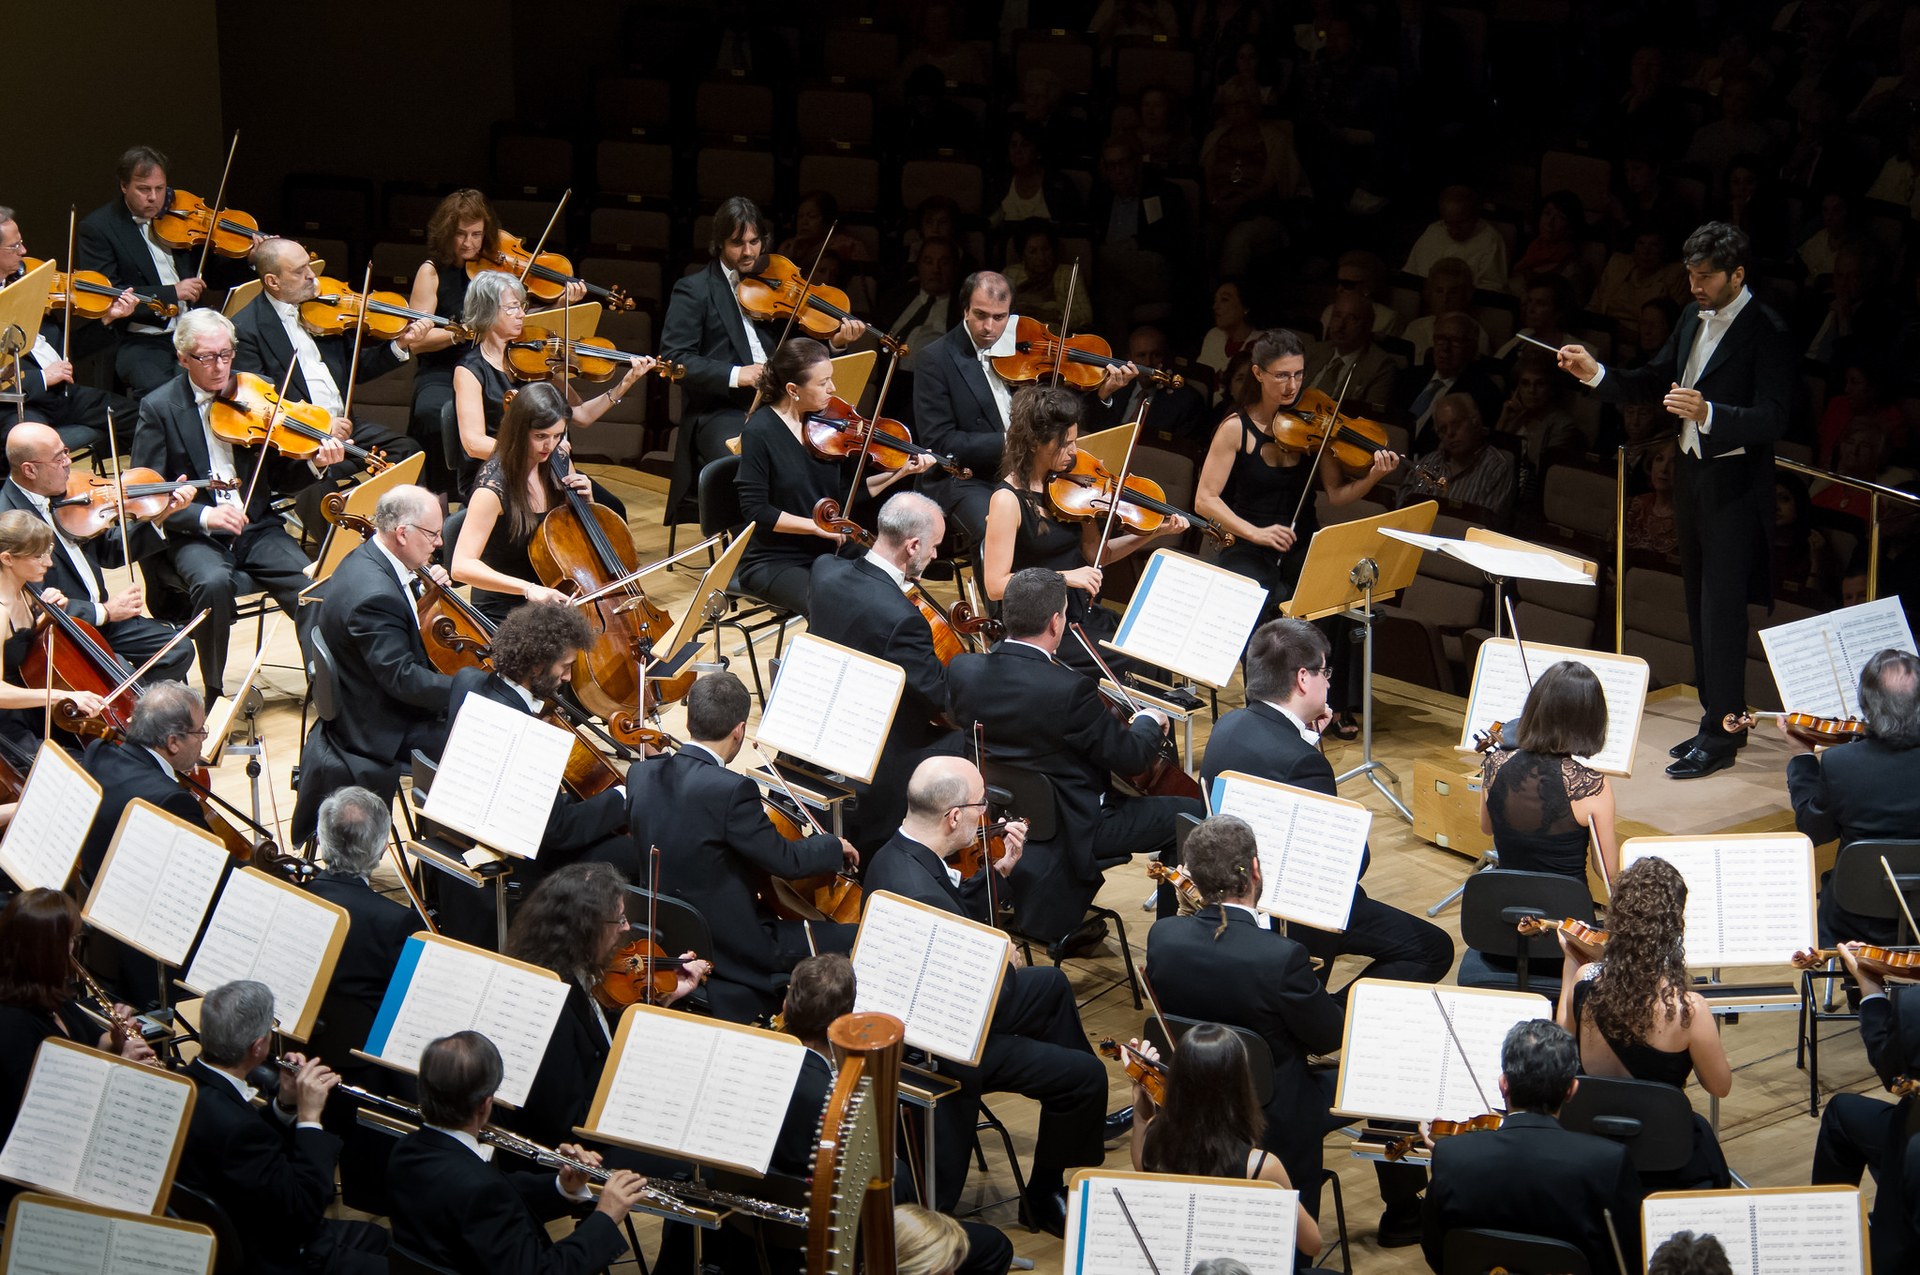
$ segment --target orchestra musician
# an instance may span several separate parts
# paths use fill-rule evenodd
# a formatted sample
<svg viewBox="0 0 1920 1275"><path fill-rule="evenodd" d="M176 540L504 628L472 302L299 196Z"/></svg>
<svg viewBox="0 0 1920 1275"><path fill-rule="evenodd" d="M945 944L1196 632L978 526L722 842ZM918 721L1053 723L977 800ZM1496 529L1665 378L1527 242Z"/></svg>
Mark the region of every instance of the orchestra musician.
<svg viewBox="0 0 1920 1275"><path fill-rule="evenodd" d="M1750 602L1771 608L1771 544L1774 480L1772 444L1786 433L1797 388L1795 356L1786 322L1745 286L1750 246L1746 232L1723 222L1708 222L1689 236L1682 251L1693 297L1664 346L1642 368L1603 367L1578 343L1561 347L1557 363L1610 403L1659 401L1679 422L1680 451L1674 481L1675 518L1701 714L1698 734L1669 750L1675 759L1665 773L1676 779L1703 777L1730 766L1745 736L1727 732L1722 721L1744 709Z"/></svg>
<svg viewBox="0 0 1920 1275"><path fill-rule="evenodd" d="M1182 515L1167 516L1156 531L1145 535L1127 532L1117 521L1108 535L1104 516L1074 523L1058 515L1047 495L1050 476L1074 469L1084 399L1078 392L1065 386L1037 385L1021 388L1012 399L1012 422L1005 440L1003 476L994 487L986 515L985 540L980 559L980 577L988 599L1002 601L1012 575L1029 567L1058 571L1067 583L1067 623L1081 626L1090 642L1114 637L1120 620L1115 612L1095 604L1103 582L1103 569L1159 538L1184 534L1189 524ZM1095 660L1077 640L1067 638L1055 658L1091 678L1100 676Z"/></svg>
<svg viewBox="0 0 1920 1275"><path fill-rule="evenodd" d="M848 824L854 843L872 847L893 833L905 809L905 783L921 760L936 753L957 754L965 751L965 741L943 718L948 699L946 669L937 655L929 622L902 590L918 581L944 538L945 520L937 504L917 493L899 492L889 497L876 516L873 547L858 560L824 553L814 559L811 578L812 611L809 632L902 668L906 681L871 782L854 786L857 799Z"/></svg>
<svg viewBox="0 0 1920 1275"><path fill-rule="evenodd" d="M1563 659L1545 669L1530 689L1511 748L1489 748L1482 766L1481 830L1493 836L1499 864L1504 869L1554 873L1585 879L1590 847L1603 881L1611 881L1619 869L1614 793L1606 777L1576 759L1597 755L1605 746L1608 727L1607 704L1597 677L1583 664Z"/></svg>
<svg viewBox="0 0 1920 1275"><path fill-rule="evenodd" d="M978 1098L992 1092L1017 1092L1041 1104L1040 1119L1021 1212L1026 1221L1059 1237L1067 1217L1063 1178L1075 1167L1101 1164L1103 1135L1109 1131L1105 1118L1106 1070L1089 1047L1069 983L1058 967L1025 967L1009 943L1010 962L978 1066L968 1067L942 1059L941 1070L961 1082L962 1091L937 1106L937 1208L951 1212L967 1174ZM874 854L865 879L869 891L887 890L951 914L990 923L984 879L989 871L1009 880L1022 857L1026 827L1018 823L1008 826L1005 854L964 883L948 861L974 840L986 802L986 785L978 770L964 758L936 757L923 761L909 782L907 814L898 833Z"/></svg>
<svg viewBox="0 0 1920 1275"><path fill-rule="evenodd" d="M164 320L129 315L116 350L114 367L119 381L134 396L142 399L175 376L174 343L168 339L189 308L201 302L206 284L197 274L192 250L172 251L153 231L153 220L167 208L171 194L167 156L149 146L132 146L120 156L116 171L120 194L79 221L72 269L95 271L124 286L136 287L182 309L181 317Z"/></svg>
<svg viewBox="0 0 1920 1275"><path fill-rule="evenodd" d="M60 527L50 502L66 496L73 462L64 438L47 425L28 420L5 433L9 475L0 488L0 511L19 510L30 514L52 529L54 539L52 559L45 576L48 586L66 597L65 610L98 628L110 647L129 665L137 668L169 642L178 630L174 626L143 615L144 591L137 582L116 593L108 594L102 566L127 566L123 545L143 545L158 550L158 538L144 525L130 529L125 543L115 529L88 540L75 540ZM147 671L143 682L184 681L191 671L193 649L183 642ZM182 486L171 494L168 513L179 511L193 500L193 489Z"/></svg>
<svg viewBox="0 0 1920 1275"><path fill-rule="evenodd" d="M1068 589L1060 572L1030 567L1011 576L1001 607L1007 637L988 654L959 654L949 666L950 716L963 730L984 721L992 760L1046 776L1056 803L1056 835L1051 842L1028 845L1012 884L1016 904L1015 931L1048 943L1057 957L1096 944L1106 931L1103 920L1086 921L1087 910L1102 883L1104 870L1135 855L1166 854L1173 849L1175 821L1182 814L1203 814L1200 801L1178 796L1120 796L1110 778L1144 772L1159 753L1168 718L1153 709L1140 709L1124 724L1110 712L1094 682L1058 661L1056 654L1065 634Z"/></svg>
<svg viewBox="0 0 1920 1275"><path fill-rule="evenodd" d="M206 704L221 696L236 600L242 582L267 592L288 616L295 615L300 591L307 585L307 558L272 508L273 488L306 486L345 456L339 440L330 437L319 445L311 462L265 456L265 446L240 448L215 433L210 422L211 404L233 384L235 325L215 310L200 310L182 315L172 335L179 365L186 371L141 400L132 453L134 465L185 478L218 478L236 483L233 489L199 491L193 501L156 524L165 541L165 550L142 561L150 582L184 588L192 613L206 608L208 617L194 633ZM264 463L272 483L254 481L255 468Z"/></svg>
<svg viewBox="0 0 1920 1275"><path fill-rule="evenodd" d="M295 1069L263 1108L252 1105L258 1094L248 1077L276 1057L273 992L263 983L242 979L212 989L201 1002L198 1026L200 1053L184 1070L198 1089L177 1174L178 1183L207 1195L226 1212L243 1246L249 1269L269 1275L384 1275L389 1232L374 1223L327 1218L341 1142L320 1125L327 1098L341 1078L319 1058L291 1052L283 1057Z"/></svg>
<svg viewBox="0 0 1920 1275"><path fill-rule="evenodd" d="M839 549L846 537L818 526L811 512L821 498L845 501L857 462L850 458L816 456L804 443L808 417L826 410L836 390L828 347L808 337L795 337L777 347L761 373L762 405L743 427L737 485L742 513L756 526L736 574L741 590L800 615L808 614L812 562L819 556ZM932 457L919 453L891 473L870 463L864 469L862 494L873 498L905 478L928 469Z"/></svg>
<svg viewBox="0 0 1920 1275"><path fill-rule="evenodd" d="M116 444L130 439L137 404L132 398L76 383L73 359L113 345L116 324L134 312L137 302L131 287L118 294L98 322L75 315L71 347L63 348L68 332L63 311L51 308L36 332L32 346L18 359L27 400L25 418L47 422L62 431L61 437L72 447L94 447L105 442L110 422L114 428ZM0 205L0 289L18 280L25 274L26 244L13 209ZM17 419L13 404L0 403L0 428Z"/></svg>
<svg viewBox="0 0 1920 1275"><path fill-rule="evenodd" d="M303 748L299 791L290 832L296 844L310 836L320 803L343 784L358 783L391 801L415 749L438 753L453 679L432 664L423 641L417 607L424 586L416 574L427 569L448 585L444 571L427 565L442 541L443 516L438 498L421 486L399 485L384 492L373 510L374 535L348 553L325 583L316 629L330 656L338 692L334 717L317 720Z"/></svg>
<svg viewBox="0 0 1920 1275"><path fill-rule="evenodd" d="M519 279L503 271L487 271L469 281L462 322L477 335L474 342L463 354L452 375L454 413L460 446L466 457L457 491L462 497L470 490L473 472L498 449L497 437L513 382L508 370L507 344L520 338L525 328L527 294ZM617 404L656 365L652 356L637 356L614 386L585 399L568 384L563 392L569 408L567 419L580 426L591 425ZM624 505L596 486L593 499L625 516Z"/></svg>
<svg viewBox="0 0 1920 1275"><path fill-rule="evenodd" d="M778 1009L778 980L811 950L851 951L855 926L777 919L755 897L767 887L767 878L792 879L859 869L860 855L850 842L825 833L787 841L769 819L755 780L729 768L742 749L751 702L748 691L734 674L722 672L700 676L685 697L687 741L670 755L635 764L628 772L627 818L632 839L611 842L612 860L634 880L650 879L649 848L660 848L659 889L698 908L714 937L716 972L707 987L708 1002L717 1018L749 1023Z"/></svg>
<svg viewBox="0 0 1920 1275"><path fill-rule="evenodd" d="M26 660L37 620L27 590L41 582L49 570L54 550L52 531L38 518L18 510L0 511L0 672L11 676L12 680L0 680L0 710L25 710L45 716L50 702L70 701L87 716L98 712L104 702L95 693L44 687L30 688L20 683L20 670ZM0 728L29 755L39 746L41 726L28 727L24 719L0 712ZM67 599L58 589L46 588L40 592L40 600L50 606L65 607Z"/></svg>
<svg viewBox="0 0 1920 1275"><path fill-rule="evenodd" d="M95 878L127 805L139 798L194 826L210 830L198 801L180 782L179 776L190 774L198 764L206 737L205 710L198 696L183 682L164 682L148 686L138 700L123 740L104 738L89 741L80 758L82 768L101 786L102 799L80 853L81 870L89 882ZM0 515L0 535L4 534L5 515Z"/></svg>
<svg viewBox="0 0 1920 1275"><path fill-rule="evenodd" d="M432 1041L421 1054L418 1075L422 1128L403 1137L393 1150L389 1172L408 1187L395 1195L391 1217L395 1247L446 1270L490 1272L494 1275L581 1275L612 1266L627 1250L620 1228L647 1180L629 1170L616 1170L602 1188L597 1204L579 1170L503 1172L478 1137L492 1117L494 1097L503 1077L503 1062L493 1042L478 1032L464 1031ZM565 1216L582 1212L592 1210L560 1241L550 1239L546 1225ZM562 1154L597 1167L601 1157L569 1141L556 1148Z"/></svg>

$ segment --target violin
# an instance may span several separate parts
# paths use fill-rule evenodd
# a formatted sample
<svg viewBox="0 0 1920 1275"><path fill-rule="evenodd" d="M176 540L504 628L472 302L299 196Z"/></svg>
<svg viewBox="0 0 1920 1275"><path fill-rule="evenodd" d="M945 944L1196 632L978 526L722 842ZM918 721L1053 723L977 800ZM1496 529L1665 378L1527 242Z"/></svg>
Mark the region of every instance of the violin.
<svg viewBox="0 0 1920 1275"><path fill-rule="evenodd" d="M1072 469L1048 475L1046 494L1057 515L1066 521L1088 521L1107 518L1118 480L1090 451L1077 451ZM1137 474L1128 474L1115 518L1133 534L1153 535L1169 517L1180 516L1223 546L1232 545L1235 537L1223 525L1167 503L1164 489L1153 480Z"/></svg>
<svg viewBox="0 0 1920 1275"><path fill-rule="evenodd" d="M304 863L281 856L272 835L269 831L212 791L208 767L201 765L189 773L176 773L175 777L181 787L193 795L209 828L222 842L232 859L237 862L250 862L258 858L288 876L297 878L308 870Z"/></svg>
<svg viewBox="0 0 1920 1275"><path fill-rule="evenodd" d="M609 380L616 372L637 362L642 357L617 350L607 338L591 337L564 339L539 325L525 325L519 338L506 344L507 371L516 380L522 382L546 380L560 373L563 363L568 377L589 381ZM652 370L667 381L677 381L686 375L685 365L657 359Z"/></svg>
<svg viewBox="0 0 1920 1275"><path fill-rule="evenodd" d="M1910 1097L1920 1093L1920 1081L1904 1076L1897 1076L1888 1087L1889 1091L1895 1096L1901 1098Z"/></svg>
<svg viewBox="0 0 1920 1275"><path fill-rule="evenodd" d="M235 446L271 445L288 458L303 459L312 457L331 436L332 415L324 408L295 400L283 400L275 386L255 373L237 372L225 393L211 401L208 420L213 433ZM343 440L344 452L377 474L391 465L383 453Z"/></svg>
<svg viewBox="0 0 1920 1275"><path fill-rule="evenodd" d="M1388 435L1383 425L1370 419L1334 412L1335 401L1322 390L1312 389L1303 392L1292 406L1279 409L1270 425L1274 443L1282 450L1311 455L1319 452L1324 444L1349 475L1363 474L1372 467L1374 452L1390 450Z"/></svg>
<svg viewBox="0 0 1920 1275"><path fill-rule="evenodd" d="M594 998L608 1009L620 1009L632 1004L665 1004L676 988L681 970L695 958L669 957L651 937L640 937L620 948L610 959L600 982L593 990Z"/></svg>
<svg viewBox="0 0 1920 1275"><path fill-rule="evenodd" d="M763 873L758 893L761 903L777 918L789 920L820 920L843 924L858 924L863 904L863 891L856 879L841 871L787 880ZM792 811L770 794L763 797L763 809L776 830L786 840L797 841L813 834Z"/></svg>
<svg viewBox="0 0 1920 1275"><path fill-rule="evenodd" d="M52 709L53 725L78 735L115 739L129 727L140 691L131 681L133 670L117 656L98 629L86 621L44 601L38 586L28 586L28 596L48 622L36 635L21 669L21 679L26 686L49 686L77 693L88 692L109 700L94 716L83 716L71 700L56 701Z"/></svg>
<svg viewBox="0 0 1920 1275"><path fill-rule="evenodd" d="M222 256L245 259L262 235L257 220L249 214L233 208L215 209L198 196L176 189L168 191L168 205L151 220L150 227L156 240L176 251L201 245L211 239L212 250Z"/></svg>
<svg viewBox="0 0 1920 1275"><path fill-rule="evenodd" d="M457 342L471 342L475 333L457 321L410 308L397 292L375 291L364 296L343 282L323 276L317 282L319 294L297 307L301 325L315 337L349 334L364 321L366 335L371 339L391 341L397 338L415 321L427 321L434 327L448 331Z"/></svg>
<svg viewBox="0 0 1920 1275"><path fill-rule="evenodd" d="M1475 752L1483 754L1492 751L1502 750L1510 746L1505 737L1506 723L1495 719L1485 731L1476 731L1472 736L1472 743Z"/></svg>
<svg viewBox="0 0 1920 1275"><path fill-rule="evenodd" d="M1140 1086L1157 1106L1164 1106L1166 1098L1167 1069L1166 1064L1149 1059L1129 1045L1124 1045L1109 1037L1098 1043L1098 1052L1109 1058L1120 1061L1129 1080Z"/></svg>
<svg viewBox="0 0 1920 1275"><path fill-rule="evenodd" d="M77 317L99 320L105 316L119 296L128 289L117 287L103 274L93 271L56 271L52 276L46 311L50 316L55 310L70 308ZM178 315L179 307L146 290L135 288L132 292L141 306L161 318L172 318ZM30 271L44 264L41 259L24 258L24 269Z"/></svg>
<svg viewBox="0 0 1920 1275"><path fill-rule="evenodd" d="M169 510L172 492L181 487L227 491L239 489L236 480L210 478L169 482L157 471L142 467L123 469L117 482L113 477L75 471L70 476L66 495L49 503L62 530L72 539L80 541L92 540L115 526L124 508L125 517L136 522L151 521L161 517Z"/></svg>
<svg viewBox="0 0 1920 1275"><path fill-rule="evenodd" d="M610 310L633 311L637 303L619 287L600 287L575 276L570 260L558 252L542 251L536 257L520 238L501 230L492 249L485 250L465 267L470 278L489 270L505 272L519 277L530 296L547 303L558 301L570 285L578 283Z"/></svg>
<svg viewBox="0 0 1920 1275"><path fill-rule="evenodd" d="M1018 817L1008 817L975 829L972 841L962 848L948 861L950 866L961 874L963 880L974 878L985 867L1005 855L1005 834L1010 825L1026 822Z"/></svg>
<svg viewBox="0 0 1920 1275"><path fill-rule="evenodd" d="M1488 1113L1459 1121L1436 1119L1430 1122L1424 1141L1436 1141L1441 1138L1469 1132L1498 1130L1502 1125L1503 1115ZM1387 1148L1385 1155L1390 1162L1397 1162L1418 1148L1424 1139L1417 1133L1400 1138Z"/></svg>
<svg viewBox="0 0 1920 1275"><path fill-rule="evenodd" d="M1573 918L1552 921L1542 917L1524 917L1516 923L1516 929L1519 934L1528 936L1551 932L1563 933L1576 943L1589 949L1597 950L1603 948L1609 940L1609 932Z"/></svg>
<svg viewBox="0 0 1920 1275"><path fill-rule="evenodd" d="M1113 357L1111 345L1098 335L1083 332L1068 338L1063 351L1059 337L1046 323L1027 316L1018 316L1015 331L1015 353L993 357L994 370L1011 384L1028 384L1053 371L1057 362L1064 381L1083 390L1099 386L1109 368L1125 367L1129 360ZM1184 382L1182 376L1154 367L1137 367L1139 377L1163 388L1179 388Z"/></svg>
<svg viewBox="0 0 1920 1275"><path fill-rule="evenodd" d="M1882 977L1920 978L1920 950L1897 949L1866 944L1850 943L1843 946L1850 948L1856 963L1866 972ZM1795 953L1790 959L1794 967L1805 970L1815 968L1840 955L1840 949L1814 949Z"/></svg>
<svg viewBox="0 0 1920 1275"><path fill-rule="evenodd" d="M1122 777L1129 786L1142 796L1178 796L1201 801L1201 791L1197 780L1182 768L1170 737L1163 730L1159 737L1154 758L1142 772ZM1120 687L1120 680L1100 656L1076 621L1070 627L1093 659L1106 682L1096 684L1098 691L1106 699L1109 709L1122 724L1129 727L1140 706Z"/></svg>
<svg viewBox="0 0 1920 1275"><path fill-rule="evenodd" d="M1868 729L1865 721L1851 716L1845 718L1825 717L1799 712L1753 712L1727 715L1723 720L1723 728L1730 734L1749 730L1763 718L1779 718L1790 734L1811 745L1825 747L1849 742L1866 736Z"/></svg>
<svg viewBox="0 0 1920 1275"><path fill-rule="evenodd" d="M940 605L927 595L917 582L913 582L906 595L926 621L930 629L936 656L942 665L947 664L968 647ZM823 530L844 535L862 547L872 549L874 536L858 523L842 516L838 503L830 498L823 498L815 504L812 514L814 523Z"/></svg>
<svg viewBox="0 0 1920 1275"><path fill-rule="evenodd" d="M925 455L932 458L935 466L955 476L962 475L962 469L953 458L915 443L902 422L888 418L870 421L843 400L834 396L824 411L808 415L802 422L802 441L810 454L820 459L841 459L857 455L866 445L868 461L877 471L896 472L905 467L913 456Z"/></svg>
<svg viewBox="0 0 1920 1275"><path fill-rule="evenodd" d="M1182 865L1168 866L1156 860L1149 860L1147 867L1148 875L1153 881L1167 883L1175 890L1182 908L1188 911L1198 911L1205 903L1190 875Z"/></svg>
<svg viewBox="0 0 1920 1275"><path fill-rule="evenodd" d="M851 315L849 297L843 290L817 283L808 288L805 272L790 260L777 254L768 254L755 273L743 273L735 292L739 306L752 319L763 322L788 314L802 331L823 340L833 336ZM865 329L896 358L903 358L910 351L905 342L871 324Z"/></svg>

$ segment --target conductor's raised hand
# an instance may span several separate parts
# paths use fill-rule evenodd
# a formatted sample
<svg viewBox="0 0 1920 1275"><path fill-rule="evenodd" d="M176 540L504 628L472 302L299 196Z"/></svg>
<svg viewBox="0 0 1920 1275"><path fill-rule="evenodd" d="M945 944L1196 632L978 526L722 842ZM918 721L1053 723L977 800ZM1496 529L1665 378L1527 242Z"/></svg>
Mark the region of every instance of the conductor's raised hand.
<svg viewBox="0 0 1920 1275"><path fill-rule="evenodd" d="M1570 344L1560 348L1555 356L1559 367L1583 382L1591 379L1598 373L1600 365L1584 347L1578 344Z"/></svg>

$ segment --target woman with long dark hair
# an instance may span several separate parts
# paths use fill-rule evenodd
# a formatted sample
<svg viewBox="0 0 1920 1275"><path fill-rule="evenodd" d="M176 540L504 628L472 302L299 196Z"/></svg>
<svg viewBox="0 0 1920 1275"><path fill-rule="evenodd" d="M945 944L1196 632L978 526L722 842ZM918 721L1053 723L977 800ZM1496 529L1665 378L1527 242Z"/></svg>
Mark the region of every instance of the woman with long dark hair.
<svg viewBox="0 0 1920 1275"><path fill-rule="evenodd" d="M478 470L452 556L450 571L456 581L473 586L472 600L475 607L496 624L521 601L564 602L565 596L539 583L529 557L529 546L543 516L566 500L568 489L592 498L591 482L576 470L560 480L549 460L565 441L569 409L557 386L537 382L518 393L501 420L494 452Z"/></svg>
<svg viewBox="0 0 1920 1275"><path fill-rule="evenodd" d="M1618 845L1614 822L1614 794L1606 778L1577 759L1594 755L1604 748L1608 726L1607 705L1597 677L1584 664L1560 660L1544 671L1529 692L1511 749L1490 749L1483 762L1481 828L1493 837L1501 868L1554 873L1584 878L1590 841L1603 879L1611 880L1618 870Z"/></svg>

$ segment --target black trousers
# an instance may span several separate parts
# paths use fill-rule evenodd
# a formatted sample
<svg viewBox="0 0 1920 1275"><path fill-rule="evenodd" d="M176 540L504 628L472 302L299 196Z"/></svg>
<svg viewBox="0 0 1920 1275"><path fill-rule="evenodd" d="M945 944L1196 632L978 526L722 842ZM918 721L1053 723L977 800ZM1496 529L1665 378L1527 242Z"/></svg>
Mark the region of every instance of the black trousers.
<svg viewBox="0 0 1920 1275"><path fill-rule="evenodd" d="M255 588L264 589L290 617L297 613L299 592L310 583L304 572L309 560L290 535L277 525L251 527L236 539L187 538L170 545L165 558L186 593L192 614L207 608L209 615L194 632L203 686L210 697L224 690L224 674L238 591L236 576L244 572Z"/></svg>
<svg viewBox="0 0 1920 1275"><path fill-rule="evenodd" d="M1694 677L1702 708L1699 745L1711 752L1729 752L1736 746L1721 724L1726 715L1744 711L1750 600L1766 597L1771 590L1759 584L1767 574L1770 551L1762 530L1772 519L1754 511L1756 503L1770 516L1773 487L1770 466L1757 487L1746 456L1703 460L1681 453L1675 469L1675 522L1694 660Z"/></svg>
<svg viewBox="0 0 1920 1275"><path fill-rule="evenodd" d="M937 499L949 520L964 531L968 543L978 546L984 542L986 518L995 484L994 476L978 476L970 479L952 479L945 484L943 489L930 489L926 494Z"/></svg>
<svg viewBox="0 0 1920 1275"><path fill-rule="evenodd" d="M1837 1094L1830 1099L1823 1113L1814 1153L1811 1181L1814 1185L1833 1184L1858 1185L1864 1169L1872 1172L1878 1189L1870 1217L1871 1260L1876 1270L1911 1270L1920 1259L1920 1140L1910 1134L1911 1099L1895 1104L1857 1094Z"/></svg>
<svg viewBox="0 0 1920 1275"><path fill-rule="evenodd" d="M1389 979L1432 984L1445 977L1452 965L1455 947L1445 931L1419 917L1372 899L1358 886L1346 932L1333 932L1290 923L1287 933L1327 965L1319 972L1323 984L1335 958L1343 954L1367 957L1370 963L1355 978ZM1346 987L1333 995L1344 1003Z"/></svg>
<svg viewBox="0 0 1920 1275"><path fill-rule="evenodd" d="M419 368L415 374L408 435L426 456L420 484L437 494L450 495L454 492L455 474L448 462L442 427L442 413L446 404L452 401L452 367Z"/></svg>
<svg viewBox="0 0 1920 1275"><path fill-rule="evenodd" d="M810 601L811 562L778 558L743 562L737 573L739 587L752 596L803 616L808 613Z"/></svg>
<svg viewBox="0 0 1920 1275"><path fill-rule="evenodd" d="M113 621L98 627L112 649L130 667L137 668L158 652L179 631L177 626L143 616L136 616L125 620ZM161 681L187 681L195 652L190 640L178 644L142 678L142 686L150 686Z"/></svg>

